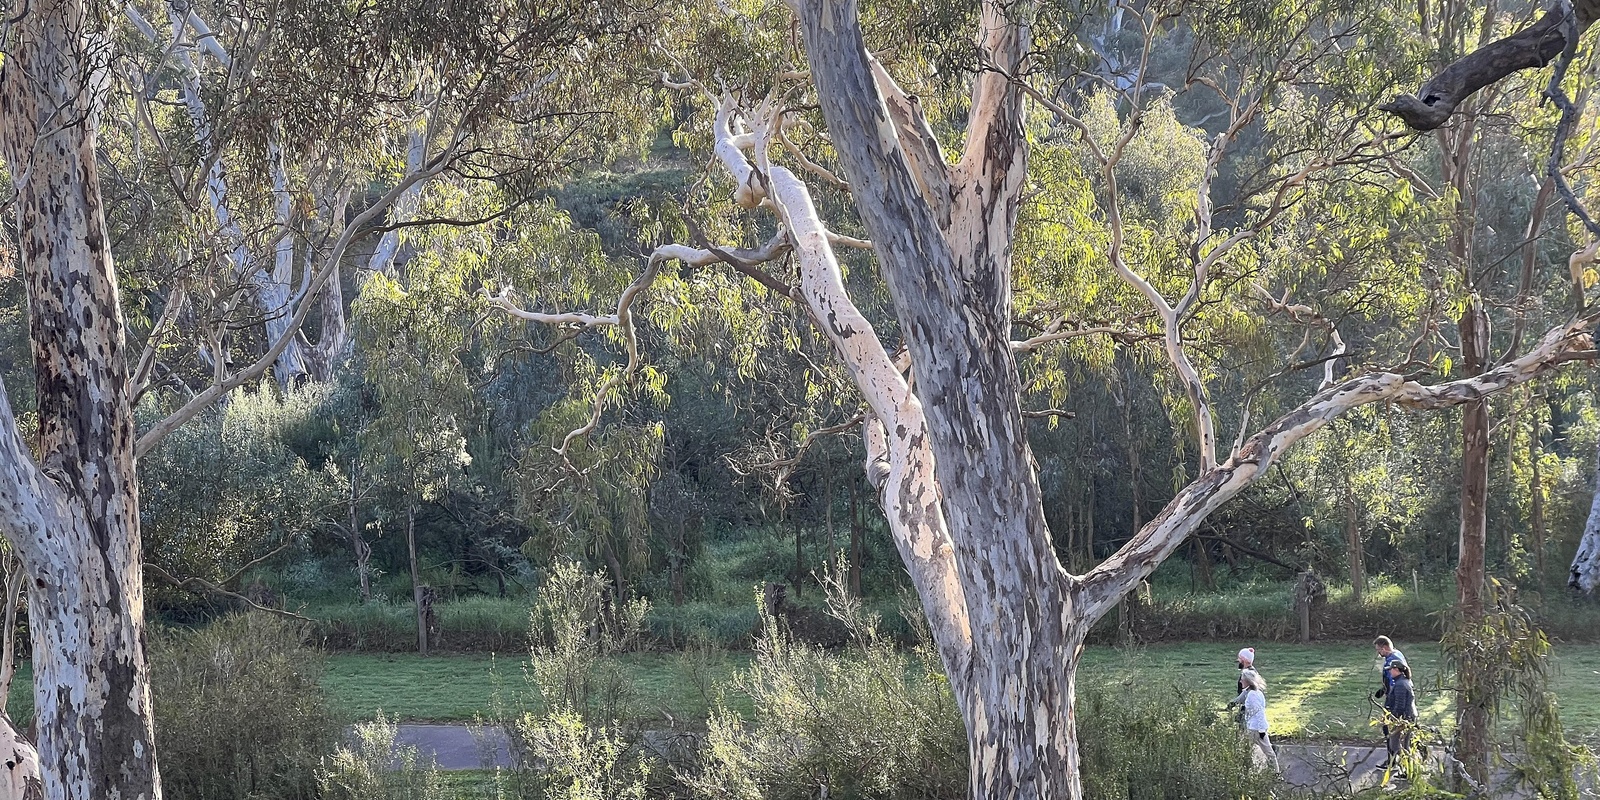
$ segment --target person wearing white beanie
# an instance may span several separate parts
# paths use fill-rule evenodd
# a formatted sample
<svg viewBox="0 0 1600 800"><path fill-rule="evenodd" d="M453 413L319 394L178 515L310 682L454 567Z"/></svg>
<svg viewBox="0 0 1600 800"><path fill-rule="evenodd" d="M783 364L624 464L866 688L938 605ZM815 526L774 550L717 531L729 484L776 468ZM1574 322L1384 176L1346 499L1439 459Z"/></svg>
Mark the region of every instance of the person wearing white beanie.
<svg viewBox="0 0 1600 800"><path fill-rule="evenodd" d="M1254 670L1255 650L1251 647L1245 647L1237 652L1237 661L1240 672L1240 678L1237 685L1237 695L1234 703L1242 703L1246 689L1243 674L1246 670Z"/></svg>

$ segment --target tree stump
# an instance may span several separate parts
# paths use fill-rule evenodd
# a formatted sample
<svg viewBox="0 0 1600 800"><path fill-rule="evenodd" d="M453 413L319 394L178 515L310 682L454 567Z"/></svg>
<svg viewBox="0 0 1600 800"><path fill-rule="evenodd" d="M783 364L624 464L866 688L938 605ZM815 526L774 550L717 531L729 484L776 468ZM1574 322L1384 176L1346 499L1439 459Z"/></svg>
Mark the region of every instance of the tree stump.
<svg viewBox="0 0 1600 800"><path fill-rule="evenodd" d="M1326 601L1326 590L1324 585L1311 569L1306 569L1298 575L1294 592L1294 604L1299 623L1301 644L1310 643L1312 637L1312 621L1314 612L1319 611Z"/></svg>
<svg viewBox="0 0 1600 800"><path fill-rule="evenodd" d="M426 633L427 648L432 649L438 646L440 635L440 628L435 606L439 594L433 587L425 585L420 587L419 596L423 625Z"/></svg>
<svg viewBox="0 0 1600 800"><path fill-rule="evenodd" d="M776 619L781 619L789 610L787 599L787 585L782 583L767 583L763 592L763 606L766 614Z"/></svg>

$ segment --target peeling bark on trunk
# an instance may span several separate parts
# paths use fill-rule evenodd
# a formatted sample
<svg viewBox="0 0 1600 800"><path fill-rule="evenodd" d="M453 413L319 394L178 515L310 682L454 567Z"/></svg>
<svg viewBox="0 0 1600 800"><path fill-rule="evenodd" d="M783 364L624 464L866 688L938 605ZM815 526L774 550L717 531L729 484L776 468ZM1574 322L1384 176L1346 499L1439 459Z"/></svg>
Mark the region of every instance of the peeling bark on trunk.
<svg viewBox="0 0 1600 800"><path fill-rule="evenodd" d="M82 2L65 1L29 4L12 22L11 39L0 75L0 144L14 183L21 266L27 283L39 413L38 464L18 438L8 401L0 398L0 528L28 568L39 750L47 798L159 798L144 630L134 421L129 402L123 327L96 168L95 131L111 46Z"/></svg>
<svg viewBox="0 0 1600 800"><path fill-rule="evenodd" d="M0 711L0 761L7 767L0 775L0 800L44 800L45 795L37 749L15 725L8 715Z"/></svg>

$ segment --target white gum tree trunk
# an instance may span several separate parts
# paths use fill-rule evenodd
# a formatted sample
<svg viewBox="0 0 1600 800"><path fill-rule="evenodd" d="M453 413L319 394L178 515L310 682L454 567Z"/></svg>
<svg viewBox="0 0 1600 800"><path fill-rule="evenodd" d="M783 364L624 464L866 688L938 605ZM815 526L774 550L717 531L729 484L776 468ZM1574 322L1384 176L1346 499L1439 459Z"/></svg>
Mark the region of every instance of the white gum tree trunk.
<svg viewBox="0 0 1600 800"><path fill-rule="evenodd" d="M191 122L202 162L209 161L205 193L226 247L228 259L235 277L249 286L266 333L267 346L287 337L287 343L278 355L272 371L280 387L288 387L310 373L305 343L294 320L294 241L288 230L292 217L292 196L289 190L282 150L275 141L269 141L269 160L272 172L277 231L271 262L255 254L231 207L224 160L217 150L213 124L201 94L201 74L195 61L197 36L210 30L191 30L204 24L185 4L168 9L174 35L171 47L179 67L182 99ZM227 65L228 57L212 36L207 52ZM154 31L145 24L139 27L154 41Z"/></svg>
<svg viewBox="0 0 1600 800"><path fill-rule="evenodd" d="M1288 448L1351 409L1379 401L1420 409L1458 405L1533 379L1590 350L1593 319L1580 319L1548 332L1527 355L1470 379L1426 387L1393 373L1374 373L1327 385L1313 397L1218 457L1205 387L1183 349L1180 326L1214 263L1240 234L1195 263L1196 278L1183 299L1173 306L1119 261L1116 271L1152 300L1165 324L1168 355L1196 407L1201 473L1117 552L1082 576L1067 573L1054 554L1020 407L1020 382L1013 353L1030 343L1011 341L1011 241L1028 160L1020 90L1001 75L1021 73L1030 38L1023 20L1008 19L996 3L984 3L979 44L987 70L976 79L965 149L956 165L947 164L915 98L906 94L864 48L854 0L796 0L806 52L830 138L891 294L908 352L897 361L846 293L833 246L863 244L828 232L802 179L767 156L784 123L780 100L744 110L733 95L716 96L715 154L736 185L734 200L745 209L769 209L780 218L782 233L760 250L659 246L609 315L526 312L502 293L489 299L508 314L542 325L619 326L628 349L628 367L612 378L623 381L639 364L630 310L667 259L703 266L721 261L803 306L847 369L871 411L864 426L868 477L878 491L891 533L918 593L966 725L971 763L970 797L1075 800L1081 797L1074 705L1075 671L1084 637L1091 626L1177 549L1211 512L1261 477ZM791 287L756 266L792 252L799 266L799 284ZM598 391L592 415L562 445L595 429L612 383ZM796 159L830 185L844 182L812 162ZM691 78L674 87L707 89Z"/></svg>
<svg viewBox="0 0 1600 800"><path fill-rule="evenodd" d="M1569 586L1592 596L1600 582L1600 448L1597 448L1596 475L1596 489L1583 533L1570 569Z"/></svg>
<svg viewBox="0 0 1600 800"><path fill-rule="evenodd" d="M0 148L13 177L21 265L27 284L39 414L38 461L20 437L7 400L0 393L0 529L17 551L28 575L36 716L45 795L50 798L160 798L145 651L134 419L130 407L122 321L96 169L95 126L110 50L82 0L48 0L27 5L13 22L13 42L0 69Z"/></svg>

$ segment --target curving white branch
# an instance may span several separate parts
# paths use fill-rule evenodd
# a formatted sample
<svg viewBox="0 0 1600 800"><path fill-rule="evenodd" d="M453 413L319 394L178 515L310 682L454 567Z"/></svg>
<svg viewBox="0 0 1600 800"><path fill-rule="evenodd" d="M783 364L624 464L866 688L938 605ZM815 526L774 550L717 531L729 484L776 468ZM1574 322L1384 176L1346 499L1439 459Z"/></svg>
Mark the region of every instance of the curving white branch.
<svg viewBox="0 0 1600 800"><path fill-rule="evenodd" d="M232 390L258 378L274 365L282 352L292 344L316 303L304 302L297 305L286 324L286 333L275 340L262 357L232 375L224 375L224 367L219 366L213 383L204 390L197 393L178 409L140 435L135 448L136 456L142 456L173 431ZM419 171L405 177L369 207L346 224L340 236L324 257L320 266L308 285L308 295L315 295L330 278L334 277L348 247L367 225L384 213L413 184L436 175L452 163L465 141L465 132L458 130L450 138L448 145Z"/></svg>
<svg viewBox="0 0 1600 800"><path fill-rule="evenodd" d="M1593 358L1591 333L1597 318L1590 315L1549 331L1529 354L1478 376L1427 387L1396 373L1375 373L1351 379L1322 391L1247 440L1227 461L1204 473L1177 494L1169 504L1116 553L1082 577L1074 579L1074 592L1088 620L1098 619L1178 548L1209 513L1266 474L1268 469L1287 449L1348 411L1370 403L1390 402L1412 409L1438 409L1462 404L1538 378L1573 360Z"/></svg>

